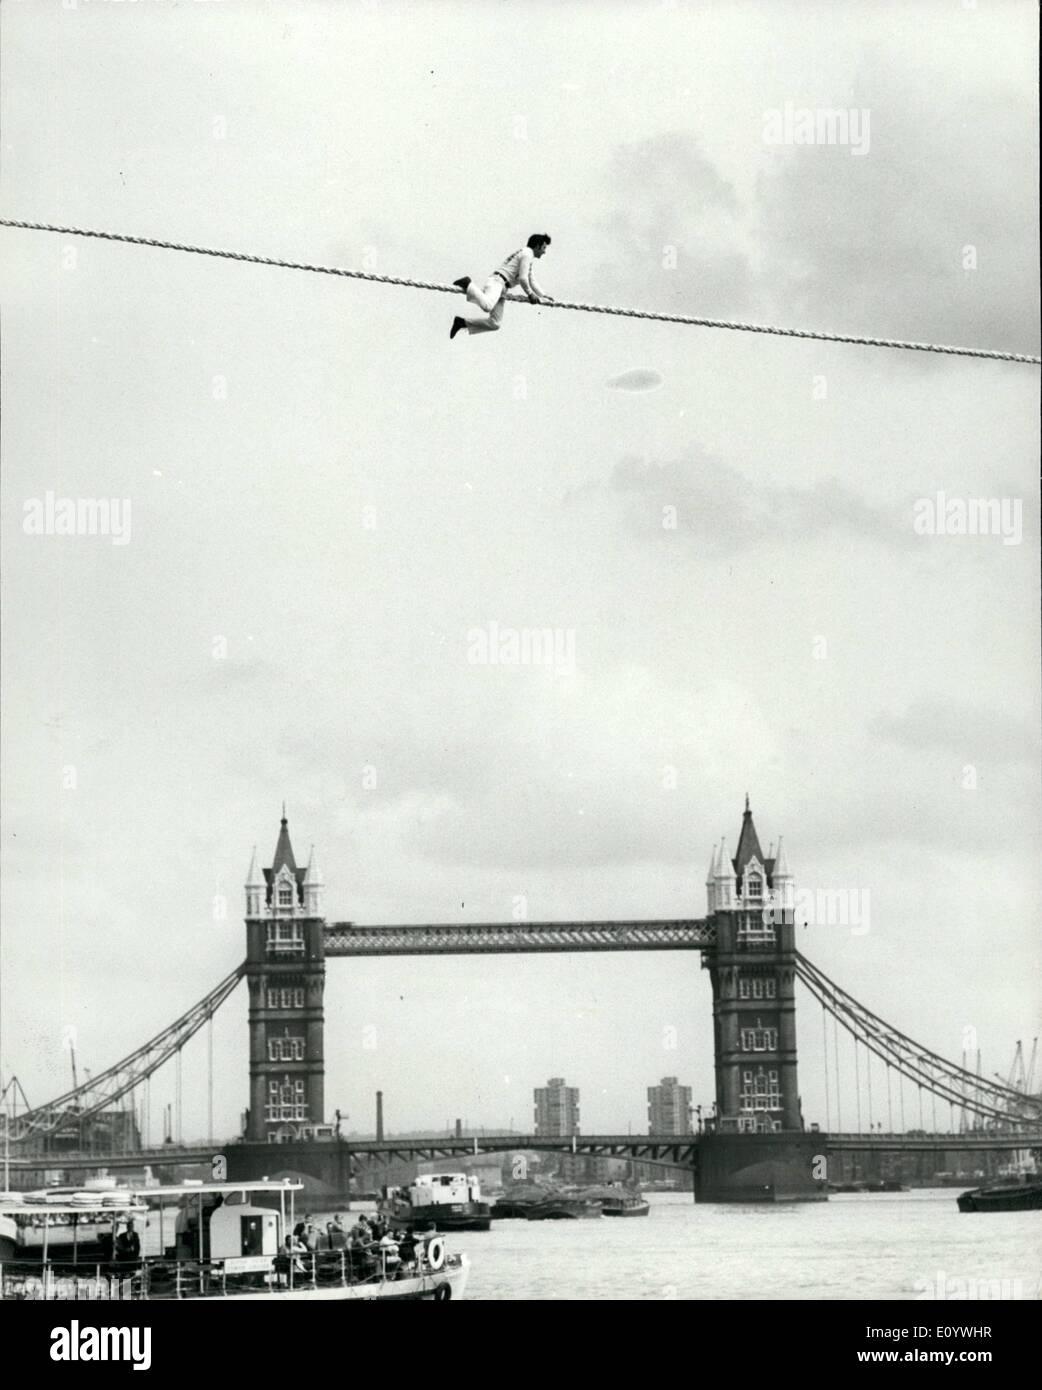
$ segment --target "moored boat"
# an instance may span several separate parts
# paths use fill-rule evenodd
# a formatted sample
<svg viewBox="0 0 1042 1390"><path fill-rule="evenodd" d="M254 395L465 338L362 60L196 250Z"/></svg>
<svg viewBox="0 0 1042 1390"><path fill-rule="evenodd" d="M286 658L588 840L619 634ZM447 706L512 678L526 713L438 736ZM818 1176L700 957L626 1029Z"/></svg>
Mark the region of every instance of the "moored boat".
<svg viewBox="0 0 1042 1390"><path fill-rule="evenodd" d="M972 1189L961 1194L956 1201L960 1212L1001 1212L1042 1210L1042 1180L1033 1178L1016 1183L1000 1183L991 1187Z"/></svg>
<svg viewBox="0 0 1042 1390"><path fill-rule="evenodd" d="M492 1205L491 1214L494 1219L506 1218L526 1219L529 1210L534 1206L548 1199L559 1195L559 1189L532 1180L513 1184L506 1189Z"/></svg>
<svg viewBox="0 0 1042 1390"><path fill-rule="evenodd" d="M492 1206L490 1214L493 1219L525 1219L528 1211L535 1203L533 1199L523 1200L504 1196L499 1198Z"/></svg>
<svg viewBox="0 0 1042 1390"><path fill-rule="evenodd" d="M538 1220L581 1219L598 1218L603 1214L600 1202L582 1198L555 1195L529 1205L524 1214L529 1221Z"/></svg>

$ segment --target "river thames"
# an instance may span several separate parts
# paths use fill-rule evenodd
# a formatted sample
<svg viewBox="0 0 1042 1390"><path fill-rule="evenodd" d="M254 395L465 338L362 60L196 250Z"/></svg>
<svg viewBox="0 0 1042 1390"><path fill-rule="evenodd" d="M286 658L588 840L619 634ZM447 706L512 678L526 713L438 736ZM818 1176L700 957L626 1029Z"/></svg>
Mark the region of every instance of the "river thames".
<svg viewBox="0 0 1042 1390"><path fill-rule="evenodd" d="M651 1193L648 1217L552 1221L496 1220L488 1233L462 1232L447 1236L450 1251L465 1251L472 1259L467 1300L531 1300L800 1299L815 1300L1036 1299L1042 1296L1042 1213L960 1214L956 1208L957 1189L924 1189L906 1193L834 1195L828 1202L763 1206L695 1205L690 1194Z"/></svg>

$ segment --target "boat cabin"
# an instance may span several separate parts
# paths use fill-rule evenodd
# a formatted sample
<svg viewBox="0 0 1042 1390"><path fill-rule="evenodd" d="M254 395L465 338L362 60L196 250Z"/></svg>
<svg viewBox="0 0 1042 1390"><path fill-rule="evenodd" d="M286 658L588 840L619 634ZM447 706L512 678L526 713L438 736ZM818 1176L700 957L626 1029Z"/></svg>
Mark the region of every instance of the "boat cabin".
<svg viewBox="0 0 1042 1390"><path fill-rule="evenodd" d="M407 1189L408 1199L413 1207L438 1206L480 1201L480 1188L476 1177L456 1173L446 1174L420 1175Z"/></svg>

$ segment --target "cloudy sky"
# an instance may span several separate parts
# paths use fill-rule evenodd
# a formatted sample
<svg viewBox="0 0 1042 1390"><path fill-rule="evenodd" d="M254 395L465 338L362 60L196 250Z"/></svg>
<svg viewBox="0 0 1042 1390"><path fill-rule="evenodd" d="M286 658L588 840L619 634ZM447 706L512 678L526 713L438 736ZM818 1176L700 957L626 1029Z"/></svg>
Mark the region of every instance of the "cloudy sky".
<svg viewBox="0 0 1042 1390"><path fill-rule="evenodd" d="M509 305L500 335L447 340L455 302L444 296L3 228L3 1066L40 1102L68 1080L63 1030L76 1028L78 1064L100 1070L189 1006L243 957L242 886L254 842L269 863L284 797L298 855L313 843L326 874L328 916L365 923L508 919L523 898L529 918L700 916L712 843L736 836L747 790L764 844L783 834L799 888L844 890L870 906L868 930L808 925L799 947L878 1013L950 1057L979 1044L985 1073L1008 1069L1016 1039L1039 1032L1038 374L1032 367L763 337ZM536 229L554 236L539 279L558 298L1038 353L1035 8L1025 3L755 4L196 3L41 0L2 7L2 214L445 281L486 274ZM557 1074L580 1086L587 1132L644 1126L646 1085L673 1073L712 1100L710 989L694 954L332 962L327 985L327 1098L363 1130L382 1086L389 1128L530 1122L532 1087ZM25 506L54 497L131 500L129 538L27 534ZM1021 503L1021 535L918 535L915 503L938 494ZM864 147L769 143L767 122L787 107L868 112ZM244 992L218 1016L217 1130L232 1133L247 1096ZM478 665L473 635L552 630L565 661ZM805 1115L825 1122L819 1015L805 999L799 1031ZM202 1134L203 1049L186 1061L185 1134Z"/></svg>

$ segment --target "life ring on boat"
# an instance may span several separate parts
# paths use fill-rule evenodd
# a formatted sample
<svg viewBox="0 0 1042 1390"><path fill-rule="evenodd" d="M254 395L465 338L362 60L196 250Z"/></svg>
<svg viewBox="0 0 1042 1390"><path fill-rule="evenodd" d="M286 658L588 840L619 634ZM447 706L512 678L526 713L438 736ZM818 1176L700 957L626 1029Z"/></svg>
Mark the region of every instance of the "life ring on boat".
<svg viewBox="0 0 1042 1390"><path fill-rule="evenodd" d="M435 1271L440 1270L445 1264L445 1240L440 1236L434 1236L427 1246L427 1261L430 1268ZM448 1296L451 1296L451 1290L446 1283L438 1287L450 1290Z"/></svg>
<svg viewBox="0 0 1042 1390"><path fill-rule="evenodd" d="M452 1290L451 1285L447 1282L443 1282L436 1287L433 1295L434 1301L447 1301L452 1299Z"/></svg>

